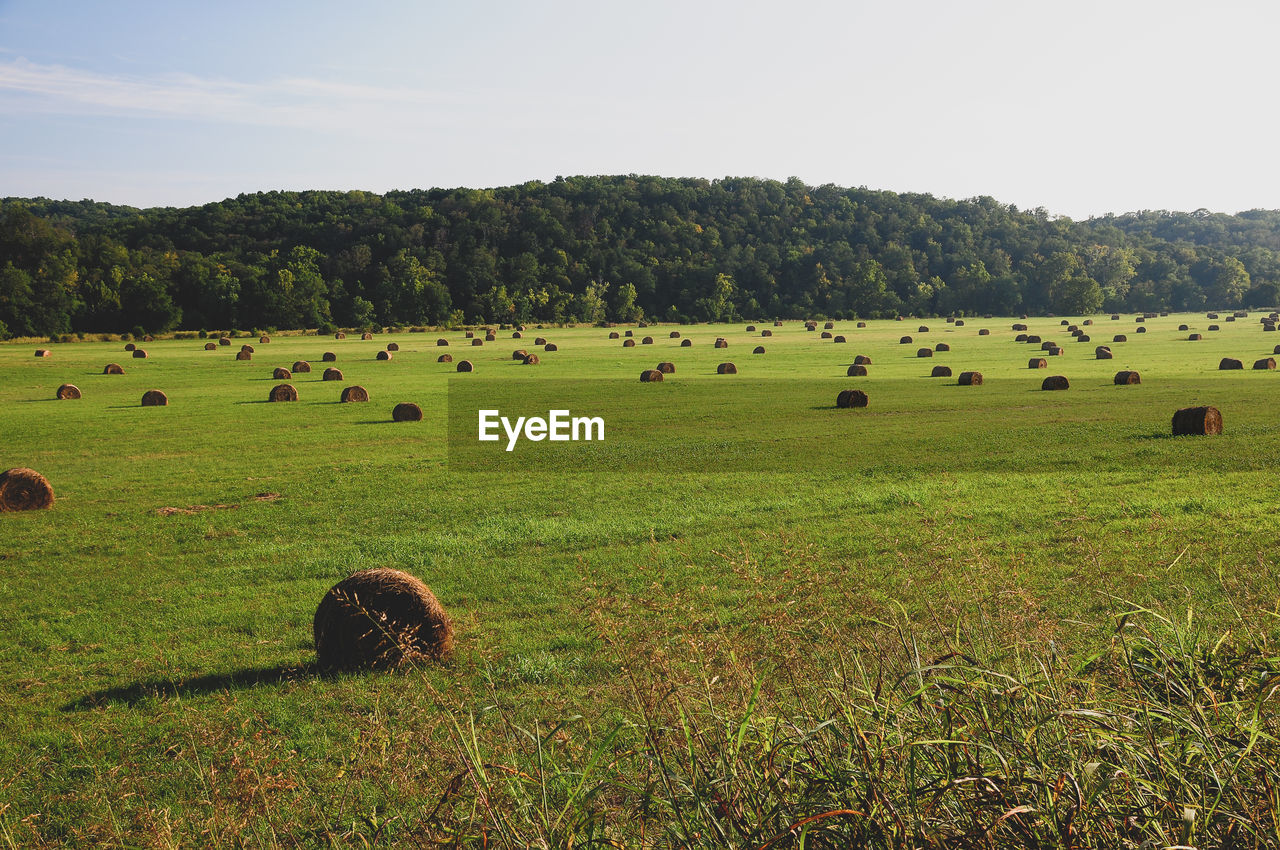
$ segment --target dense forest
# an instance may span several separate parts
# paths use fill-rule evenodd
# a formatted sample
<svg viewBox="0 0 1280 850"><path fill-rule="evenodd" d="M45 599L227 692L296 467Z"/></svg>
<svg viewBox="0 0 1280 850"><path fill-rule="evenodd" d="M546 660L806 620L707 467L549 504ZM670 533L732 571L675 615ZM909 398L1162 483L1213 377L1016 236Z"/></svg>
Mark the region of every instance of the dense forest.
<svg viewBox="0 0 1280 850"><path fill-rule="evenodd" d="M95 201L0 200L0 337L209 329L317 328L510 322L688 321L783 317L860 317L1169 310L1273 306L1280 302L1280 211L1253 211L1236 215L1155 211L1074 221L981 198L958 201L920 195L740 178L710 180L634 176L565 178L498 189L417 190L385 193L311 191L257 193L193 208L135 209Z"/></svg>

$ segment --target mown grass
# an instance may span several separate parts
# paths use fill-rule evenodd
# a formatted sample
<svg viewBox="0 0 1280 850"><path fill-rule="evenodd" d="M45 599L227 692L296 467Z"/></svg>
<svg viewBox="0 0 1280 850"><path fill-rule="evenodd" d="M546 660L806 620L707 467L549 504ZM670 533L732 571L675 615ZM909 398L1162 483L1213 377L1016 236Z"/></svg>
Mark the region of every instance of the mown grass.
<svg viewBox="0 0 1280 850"><path fill-rule="evenodd" d="M509 359L534 336L470 347L459 333L382 336L372 342L276 336L246 363L188 340L147 343L148 360L130 360L117 343L64 343L37 361L28 345L0 347L1 464L40 469L60 496L52 512L0 516L0 639L0 834L12 844L148 845L413 843L427 838L564 842L569 835L674 845L717 841L697 770L639 772L682 740L681 705L697 759L733 767L734 785L765 782L759 755L835 715L815 746L824 769L836 770L868 703L848 671L909 670L947 652L957 630L982 633L955 685L962 711L991 710L977 694L992 669L1040 695L1080 692L1120 713L1145 700L1111 622L1122 599L1181 622L1194 609L1201 633L1176 639L1268 656L1278 608L1273 476L1280 454L1276 373L1216 371L1219 358L1268 356L1277 337L1245 318L1188 343L1178 323L1203 331L1202 316L1148 320L1148 333L1096 316L1092 344L1071 343L1053 319L1030 320L1031 330L1067 348L1048 370L1027 370L1032 347L1012 342L1011 320L926 321L837 327L851 342L837 346L791 322L766 340L732 325L683 328L691 349L654 328L655 345L624 349L599 328L542 330L560 349L530 368ZM395 566L422 576L456 617L460 648L450 664L401 674L321 678L311 668L310 619L323 591L365 566ZM610 423L604 446L560 445L498 458L449 440L449 408L480 399L514 410L559 401ZM569 832L552 833L520 797L526 777L585 774L595 754L609 752L610 780L565 809ZM368 405L338 405L339 384L296 374L299 403L265 404L272 368L326 352L374 397ZM773 790L758 803L775 814L727 826L743 847L840 799ZM1227 432L1211 439L1168 437L1173 409L1208 402L1223 410ZM898 696L881 719L925 738L937 715ZM961 847L980 818L958 835L923 824L901 841ZM924 377L938 363L985 373L982 388ZM816 820L810 841L853 841L852 819ZM1271 734L1271 697L1256 677L1259 717L1221 721ZM900 772L907 748L882 745L896 794L912 787ZM869 391L867 410L834 410L834 396L849 385ZM559 749L532 772L523 743L549 736ZM415 400L427 411L423 423L390 423L394 403ZM640 385L638 372L663 359L678 365L663 385ZM1163 811L1140 825L1154 841L1177 839ZM990 839L1010 842L1016 824L1043 831L1047 822L1014 815ZM719 734L747 719L749 732L730 759ZM962 795L974 817L994 806L971 782ZM443 350L477 363L471 376L434 361ZM1093 361L1093 347L1122 331L1114 361ZM843 377L857 352L874 358L869 378ZM1142 372L1141 386L1113 387L1110 377L1124 367ZM169 408L139 408L143 390L168 392ZM1040 392L1047 373L1069 376L1068 392ZM918 360L920 341L950 343L953 351ZM652 801L633 789L646 775L665 783ZM81 401L51 400L61 382L80 385ZM1063 742L1094 734L1056 719ZM390 338L403 347L389 363L372 359ZM487 787L475 771L487 761L500 766ZM899 652L903 633L913 634L920 657ZM1087 762L1051 762L1077 779ZM724 359L738 364L738 376L713 374ZM1118 835L1099 825L1086 847ZM1231 793L1265 792L1257 777ZM210 509L162 516L159 508ZM1100 650L1107 663L1078 667ZM1262 737L1249 756L1273 752ZM1010 732L1032 715L1010 714ZM113 360L126 375L99 374Z"/></svg>

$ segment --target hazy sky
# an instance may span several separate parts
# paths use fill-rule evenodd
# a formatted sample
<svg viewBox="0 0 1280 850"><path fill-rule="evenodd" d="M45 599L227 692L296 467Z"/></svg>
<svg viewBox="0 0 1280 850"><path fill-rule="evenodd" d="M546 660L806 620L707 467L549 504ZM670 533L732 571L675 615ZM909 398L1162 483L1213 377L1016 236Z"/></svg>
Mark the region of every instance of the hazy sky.
<svg viewBox="0 0 1280 850"><path fill-rule="evenodd" d="M787 178L963 198L979 195L1075 217L1132 210L1280 208L1276 51L1280 5L1270 2L899 2L700 2L696 0L485 2L363 2L0 0L0 196L87 198L140 206L197 204L259 190L487 187L580 174Z"/></svg>

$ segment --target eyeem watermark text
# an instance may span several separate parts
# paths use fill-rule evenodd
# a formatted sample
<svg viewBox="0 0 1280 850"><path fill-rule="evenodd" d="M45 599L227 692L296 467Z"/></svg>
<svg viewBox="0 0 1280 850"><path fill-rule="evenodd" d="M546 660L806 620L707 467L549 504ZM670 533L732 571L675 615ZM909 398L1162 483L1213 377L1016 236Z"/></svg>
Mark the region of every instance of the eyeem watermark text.
<svg viewBox="0 0 1280 850"><path fill-rule="evenodd" d="M495 409L479 409L478 414L478 438L481 442L501 440L500 428L505 433L507 440L506 452L511 452L521 437L536 442L544 440L555 441L604 440L605 425L603 417L572 417L568 409L555 409L548 411L548 417L518 417L514 423Z"/></svg>

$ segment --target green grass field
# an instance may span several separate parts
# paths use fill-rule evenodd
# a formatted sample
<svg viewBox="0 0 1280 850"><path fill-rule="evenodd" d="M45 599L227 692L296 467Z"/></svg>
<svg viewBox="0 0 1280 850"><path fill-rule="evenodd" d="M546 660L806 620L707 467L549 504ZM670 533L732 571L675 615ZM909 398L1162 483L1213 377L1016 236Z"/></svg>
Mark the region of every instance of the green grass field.
<svg viewBox="0 0 1280 850"><path fill-rule="evenodd" d="M604 328L499 331L498 340L473 348L460 332L380 334L372 341L276 335L264 345L253 338L205 352L202 339L139 344L151 355L130 359L122 342L45 345L53 356L33 358L35 343L0 345L0 466L39 469L55 486L52 511L0 514L0 839L13 846L429 845L433 840L518 845L495 812L553 809L475 780L476 764L512 776L553 760L581 782L615 727L683 700L710 709L704 715L788 718L821 714L814 701L845 679L849 663L907 664L965 643L1002 658L1053 656L1071 668L1115 643L1117 616L1138 605L1194 626L1225 645L1268 644L1280 610L1276 468L1280 468L1280 373L1248 368L1273 352L1280 333L1264 333L1255 314L1209 331L1203 313L1146 320L1097 316L1076 343L1056 319L1027 319L1029 332L1062 345L1045 370L1026 364L1040 347L1014 342L1013 318L835 323L846 344L821 339L798 323L678 328L693 346L681 348L669 325L634 331L656 342L624 349ZM452 613L458 650L448 664L390 674L321 677L312 670L311 617L324 592L339 579L371 565L402 568L424 579ZM576 414L604 415L604 444L523 445L510 455L467 439L478 403L522 413L561 403ZM1224 434L1172 438L1169 419L1178 407L1213 404L1223 412ZM266 404L273 367L309 360L315 371L293 378L298 403ZM321 353L334 351L346 382L366 386L370 404L338 404L342 382L322 382ZM612 826L629 846L698 844L687 835L640 836L637 815ZM935 365L981 371L986 383L958 387L956 378L928 378ZM391 408L403 400L422 405L423 422L391 422ZM661 384L640 384L640 371L670 360L678 369ZM845 388L865 389L867 409L834 408ZM845 377L856 354L872 358L868 377ZM436 363L440 352L474 361L475 372ZM565 822L530 830L563 845ZM1140 386L1114 386L1118 369L1138 369ZM168 407L140 406L145 390L163 389ZM1041 391L1046 375L1066 375L1067 392ZM83 399L58 402L57 385L76 384ZM539 366L511 359L516 348L539 352ZM584 809L632 805L601 794ZM1245 371L1218 371L1223 356L1244 360ZM705 846L760 846L743 835ZM384 363L374 353L395 340L402 349ZM258 349L248 362L233 359L241 342ZM1095 360L1096 344L1111 344L1114 359ZM738 375L716 375L716 364L732 361ZM919 347L951 346L923 360Z"/></svg>

